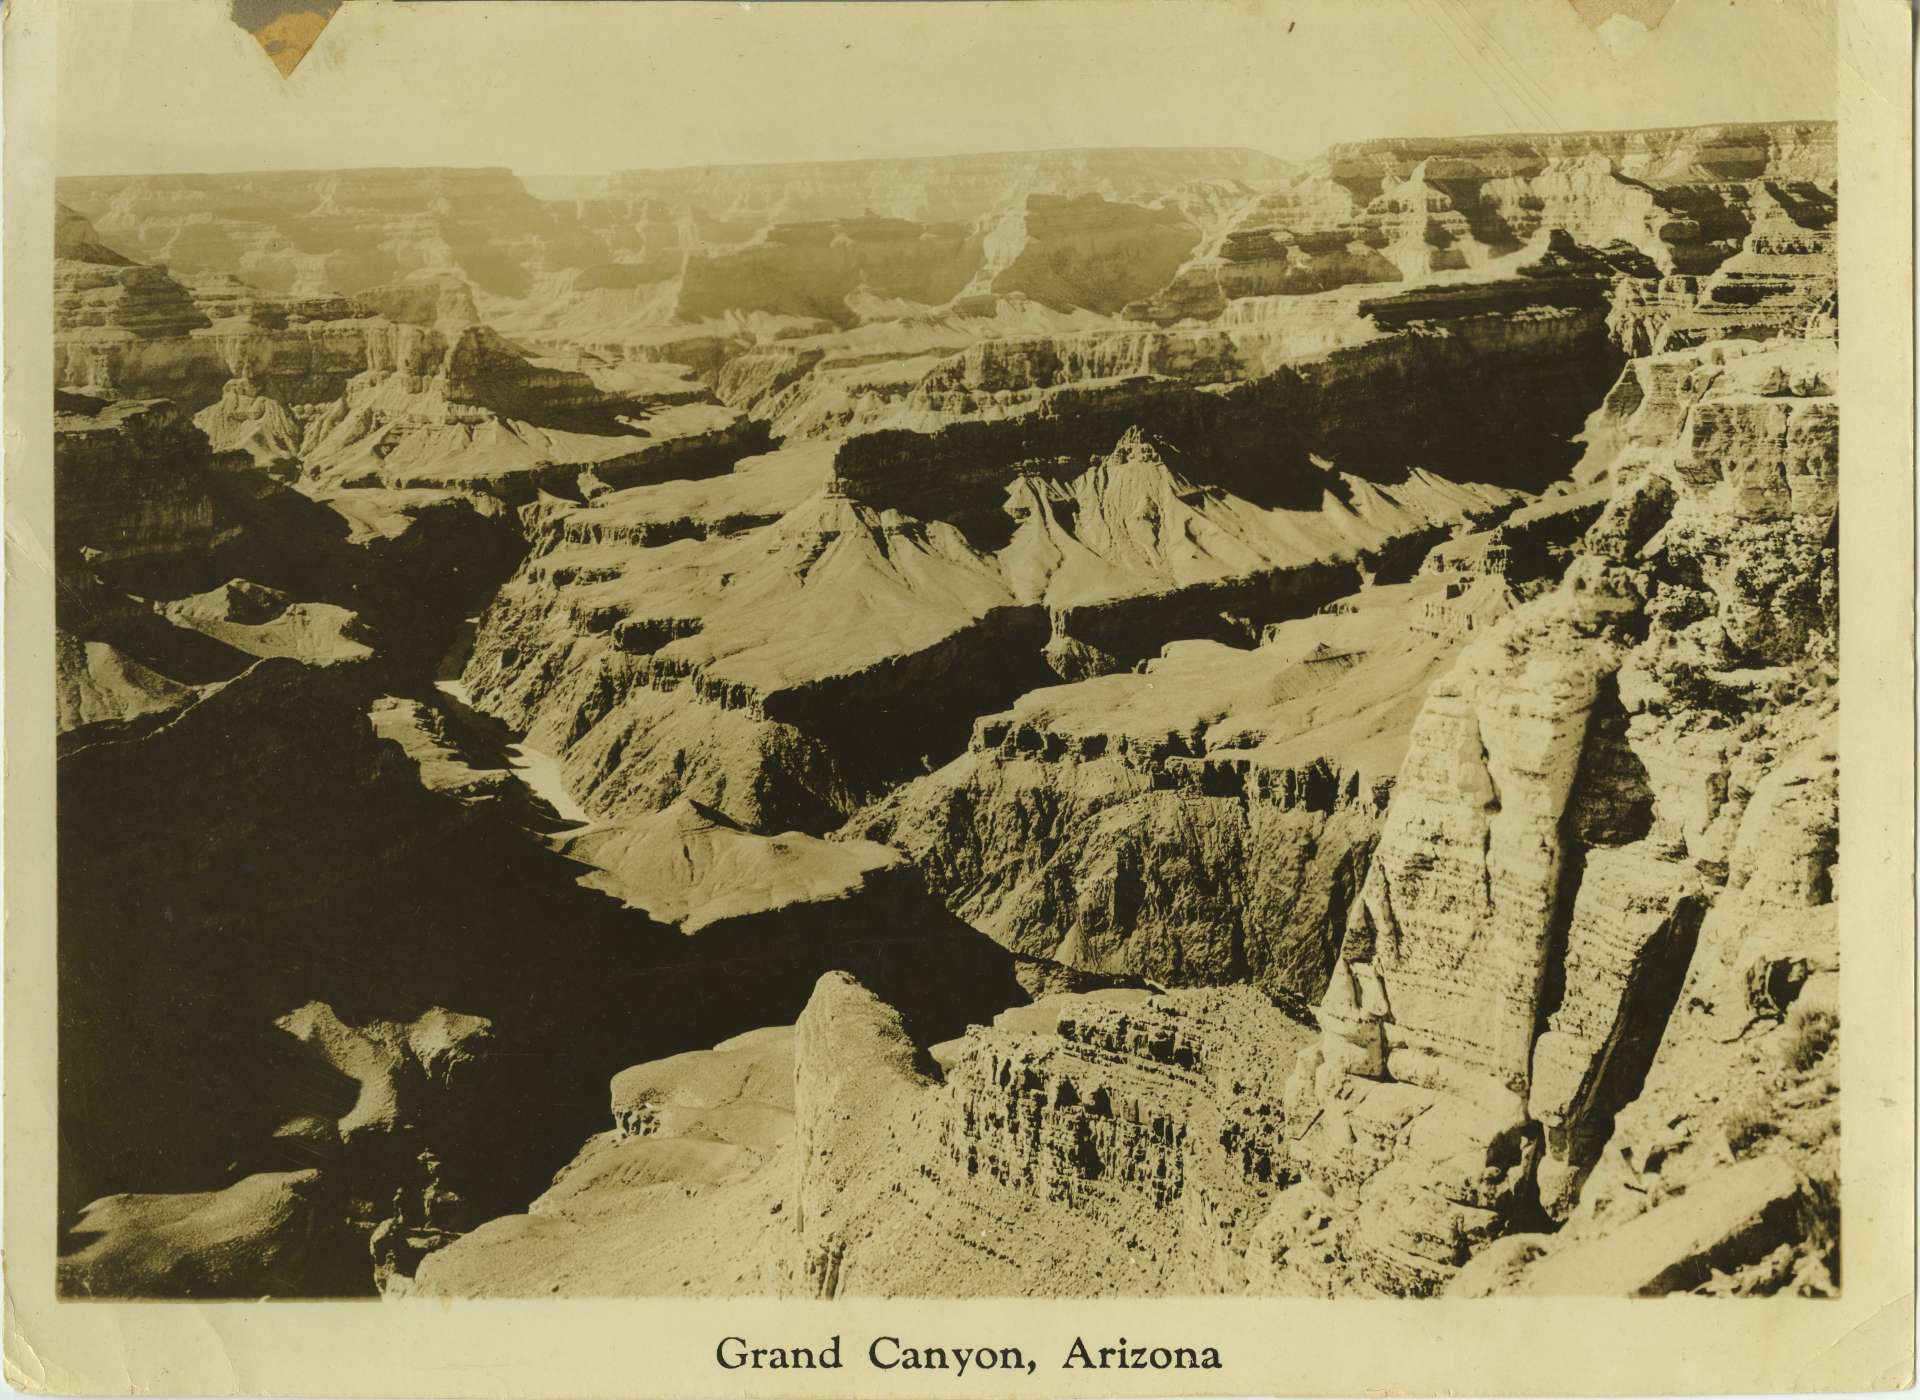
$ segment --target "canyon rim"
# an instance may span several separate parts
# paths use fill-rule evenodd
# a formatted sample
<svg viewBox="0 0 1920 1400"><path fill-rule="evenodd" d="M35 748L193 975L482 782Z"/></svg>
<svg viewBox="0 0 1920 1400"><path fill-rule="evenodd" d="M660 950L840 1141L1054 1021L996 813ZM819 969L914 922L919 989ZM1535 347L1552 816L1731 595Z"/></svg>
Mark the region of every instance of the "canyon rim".
<svg viewBox="0 0 1920 1400"><path fill-rule="evenodd" d="M51 1288L64 1304L386 1302L380 1316L506 1300L1399 1300L1413 1305L1710 1296L1726 1311L1851 1299L1851 1105L1853 825L1842 864L1842 525L1857 402L1843 391L1840 245L1853 227L1827 6L1793 0L1768 19L1677 0L1649 27L1555 1L1554 60L1510 55L1521 6L1414 2L1336 21L1380 37L1382 83L1440 42L1439 69L1383 112L1317 111L1224 65L1231 96L1153 121L1100 102L1085 65L1061 64L1062 96L920 126L878 114L901 86L886 64L816 74L873 88L786 133L607 119L573 146L516 144L504 124L376 138L348 97L435 7L356 0L316 27L296 65L239 32L219 61L260 87L259 110L343 114L277 160L203 117L150 142L87 107L53 172L48 316L51 623L54 1065ZM1826 53L1810 79L1781 60L1690 101L1669 80L1740 25ZM1337 23L1312 6L1193 11L1214 52L1247 26ZM1586 44L1613 67L1618 99L1555 96ZM951 104L980 56L923 81ZM575 102L534 62L523 97ZM1442 102L1445 73L1482 92Z"/></svg>

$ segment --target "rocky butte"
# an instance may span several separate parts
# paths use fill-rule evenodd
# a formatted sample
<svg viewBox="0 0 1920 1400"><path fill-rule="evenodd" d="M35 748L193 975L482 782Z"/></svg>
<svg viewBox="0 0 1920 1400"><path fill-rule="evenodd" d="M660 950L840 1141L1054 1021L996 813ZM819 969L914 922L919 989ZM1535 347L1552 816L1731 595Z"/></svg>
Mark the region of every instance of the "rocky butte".
<svg viewBox="0 0 1920 1400"><path fill-rule="evenodd" d="M523 179L505 170L385 170L61 180L55 271L63 1290L91 1296L535 1295L1832 1293L1838 1288L1837 183L1828 123L1342 144L1303 164L1238 149L1069 151Z"/></svg>

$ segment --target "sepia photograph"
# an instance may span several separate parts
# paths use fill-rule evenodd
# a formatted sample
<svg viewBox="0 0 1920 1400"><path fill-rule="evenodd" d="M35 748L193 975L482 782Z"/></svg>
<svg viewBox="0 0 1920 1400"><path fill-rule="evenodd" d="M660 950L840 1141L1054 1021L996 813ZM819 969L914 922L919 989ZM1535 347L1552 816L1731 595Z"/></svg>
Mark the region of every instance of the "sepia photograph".
<svg viewBox="0 0 1920 1400"><path fill-rule="evenodd" d="M31 313L51 377L46 452L7 462L49 494L50 634L26 651L10 608L8 668L49 687L48 883L50 957L46 1201L6 1225L48 1240L59 1304L358 1300L427 1327L419 1301L739 1299L1717 1299L1730 1326L1758 1299L1845 1300L1854 1057L1842 833L1841 496L1856 478L1839 354L1865 286L1839 287L1856 186L1842 187L1841 21L1835 0L1358 0L1354 3L645 6L361 0L61 0L51 123L51 297ZM714 1394L745 1370L1006 1372L1219 1370L1230 1332L1078 1329L1067 1348L815 1324L691 1337ZM1896 897L1879 927L1911 977L1912 927ZM1905 560L1871 586L1912 601Z"/></svg>

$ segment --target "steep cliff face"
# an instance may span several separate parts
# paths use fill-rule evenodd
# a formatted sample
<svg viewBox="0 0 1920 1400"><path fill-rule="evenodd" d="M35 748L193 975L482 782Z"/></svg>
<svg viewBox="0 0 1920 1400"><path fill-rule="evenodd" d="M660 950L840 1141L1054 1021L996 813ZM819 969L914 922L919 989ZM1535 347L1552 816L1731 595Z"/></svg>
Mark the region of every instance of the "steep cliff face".
<svg viewBox="0 0 1920 1400"><path fill-rule="evenodd" d="M1637 353L1652 353L1728 338L1766 339L1779 335L1799 335L1837 314L1834 242L1835 201L1832 190L1812 183L1790 184L1767 182L1754 187L1747 209L1748 226L1737 251L1704 277L1673 275L1652 286L1622 285L1612 318L1618 337Z"/></svg>
<svg viewBox="0 0 1920 1400"><path fill-rule="evenodd" d="M500 295L524 295L538 266L594 259L600 245L528 193L508 170L371 169L354 171L65 178L61 183L63 200L93 221L103 240L125 253L184 272L225 271L267 290L304 294L357 292L423 270L457 272L477 286Z"/></svg>
<svg viewBox="0 0 1920 1400"><path fill-rule="evenodd" d="M1030 693L1010 711L978 722L966 754L857 815L847 829L907 850L954 912L1017 950L1099 970L1142 974L1165 983L1250 981L1268 991L1311 1001L1324 990L1420 697L1477 628L1489 625L1512 605L1503 580L1493 576L1469 587L1439 579L1362 591L1336 611L1276 625L1256 650L1193 642L1177 644L1143 668Z"/></svg>
<svg viewBox="0 0 1920 1400"><path fill-rule="evenodd" d="M365 172L64 183L56 270L63 1220L68 1293L884 1293L1781 1291L1835 1286L1836 488L1832 129L1778 126L1341 146L1305 170L1240 152L1084 152L625 175L541 201L505 172Z"/></svg>
<svg viewBox="0 0 1920 1400"><path fill-rule="evenodd" d="M1107 315L1161 287L1192 249L1201 232L1179 209L1116 203L1090 193L1073 198L1031 194L1020 207L991 227L983 239L984 265L974 279L977 290L1003 295L1017 293L1060 310L1082 307Z"/></svg>
<svg viewBox="0 0 1920 1400"><path fill-rule="evenodd" d="M796 1029L795 1239L777 1268L787 1289L816 1296L928 1292L944 1277L949 1291L1057 1295L1169 1290L1213 1293L1237 1287L1236 1248L1256 1223L1276 1175L1282 1123L1235 1104L1233 1085L1258 1086L1274 1081L1302 1040L1299 1029L1245 989L1145 998L1139 993L1066 998L939 1048L940 1079L918 1071L883 1007L858 985L823 981ZM919 1248L900 1249L924 1209L935 1228L918 1227ZM897 1180L912 1182L906 1211L888 1199ZM908 1132L886 1132L888 1123L905 1120Z"/></svg>
<svg viewBox="0 0 1920 1400"><path fill-rule="evenodd" d="M778 1292L817 1297L917 1294L1095 1296L1169 1291L1212 1293L1244 1287L1243 1248L1282 1177L1284 1122L1248 1104L1243 1091L1274 1092L1309 1032L1245 988L1167 994L1109 991L1048 997L926 1051L890 1005L851 977L821 978L797 1024L627 1071L612 1082L615 1131L592 1140L529 1215L497 1221L428 1258L408 1291L432 1296L584 1294L603 1281L630 1290L697 1293ZM736 1228L743 1219L771 1221L764 1235Z"/></svg>
<svg viewBox="0 0 1920 1400"><path fill-rule="evenodd" d="M199 467L207 461L204 442L173 405L162 401L105 402L72 396L57 404L55 486L61 505L61 544L98 551L96 562L128 586L146 586L155 576L201 571L217 537L216 506Z"/></svg>
<svg viewBox="0 0 1920 1400"><path fill-rule="evenodd" d="M1139 313L1161 321L1215 316L1235 297L1313 293L1344 285L1417 280L1497 262L1547 230L1560 230L1585 245L1623 244L1643 252L1664 272L1693 277L1714 273L1767 217L1773 191L1784 185L1804 190L1816 201L1831 198L1836 167L1832 124L1808 123L1534 136L1379 141L1336 145L1279 189L1248 202Z"/></svg>
<svg viewBox="0 0 1920 1400"><path fill-rule="evenodd" d="M1208 181L1260 181L1285 173L1289 164L1258 152L1231 148L1114 148L801 164L622 171L608 176L585 201L610 222L642 204L693 209L707 218L750 222L842 218L865 214L927 222L969 222L1035 194L1069 196L1091 193L1116 201L1150 200L1184 184Z"/></svg>
<svg viewBox="0 0 1920 1400"><path fill-rule="evenodd" d="M532 557L484 617L466 678L476 701L563 755L567 777L591 809L607 813L661 806L681 789L757 829L828 829L862 803L962 750L976 717L1051 679L1132 666L1178 638L1249 642L1269 623L1304 614L1357 586L1362 575L1466 522L1512 507L1516 493L1421 473L1388 487L1310 467L1323 486L1294 510L1264 508L1221 487L1198 487L1167 465L1172 452L1132 429L1078 477L1023 476L1001 505L1009 538L989 554L947 523L872 508L831 490L804 500L772 520L663 523L647 505L666 488L617 493L546 518Z"/></svg>
<svg viewBox="0 0 1920 1400"><path fill-rule="evenodd" d="M1642 369L1682 371L1665 434L1613 462L1613 496L1564 584L1470 646L1452 675L1429 692L1321 1014L1323 1047L1296 1076L1295 1099L1321 1116L1294 1149L1313 1185L1338 1204L1358 1280L1399 1292L1438 1287L1487 1240L1519 1225L1601 1208L1581 1190L1627 1105L1662 1092L1656 1067L1696 1053L1701 1015L1748 998L1727 946L1736 920L1759 959L1757 1021L1785 1042L1787 1006L1812 969L1831 965L1831 946L1804 911L1832 899L1836 448L1832 341L1712 345ZM1814 1181L1800 1194L1814 1203L1831 1160L1819 1144L1771 1131L1725 1146L1735 1157L1777 1151ZM1823 1268L1818 1232L1807 1233L1779 1275L1815 1286ZM1773 944L1791 944L1792 988L1767 991ZM1661 1199L1660 1163L1638 1158L1640 1207ZM1722 1273L1754 1263L1734 1247L1715 1260ZM1607 1198L1613 1225L1636 1210L1617 1191ZM1795 1089L1815 1110L1824 1100L1816 1079Z"/></svg>
<svg viewBox="0 0 1920 1400"><path fill-rule="evenodd" d="M1317 296L1240 296L1209 325L1189 320L1162 327L1097 315L1059 291L1058 309L1022 291L999 297L964 295L930 316L902 314L912 307L875 306L875 316L893 316L838 335L805 335L744 355L721 371L724 396L788 436L881 437L891 428L938 436L947 426L998 425L980 446L1026 437L1073 437L1076 420L1098 421L1096 436L1112 427L1100 413L1121 403L1150 404L1165 418L1184 412L1182 389L1275 381L1288 369L1343 362L1367 367L1370 354L1416 358L1411 338L1473 337L1475 322L1501 318L1519 332L1524 319L1557 317L1580 333L1535 351L1550 364L1593 356L1617 367L1617 356L1587 336L1618 300L1622 276L1653 286L1655 265L1626 245L1589 249L1560 232L1544 233L1498 266L1420 278L1423 289L1374 295L1356 286ZM1292 410L1310 418L1320 410L1303 403ZM1096 298L1094 290L1081 286L1070 297ZM1377 344L1397 332L1398 344Z"/></svg>
<svg viewBox="0 0 1920 1400"><path fill-rule="evenodd" d="M958 736L979 707L1010 696L1039 674L1044 622L1036 610L1019 608L998 569L950 527L864 508L834 493L807 497L771 524L715 539L682 538L607 560L598 506L560 516L547 526L528 564L486 612L465 677L475 700L560 753L575 790L593 811L661 807L680 790L759 829L821 828Z"/></svg>
<svg viewBox="0 0 1920 1400"><path fill-rule="evenodd" d="M1519 315L1461 314L1310 358L1222 388L1147 376L1053 387L1012 416L961 420L925 433L883 428L849 437L838 450L834 470L844 492L862 503L951 520L973 531L988 531L1001 517L1006 488L1024 471L1058 476L1111 447L1136 424L1178 452L1190 481L1222 485L1265 507L1317 506L1326 477L1317 460L1369 479L1396 482L1417 466L1451 479L1538 490L1567 471L1577 455L1570 438L1618 373L1623 357L1606 341L1604 292L1585 309L1536 307ZM1457 411L1463 393L1473 397L1474 415Z"/></svg>

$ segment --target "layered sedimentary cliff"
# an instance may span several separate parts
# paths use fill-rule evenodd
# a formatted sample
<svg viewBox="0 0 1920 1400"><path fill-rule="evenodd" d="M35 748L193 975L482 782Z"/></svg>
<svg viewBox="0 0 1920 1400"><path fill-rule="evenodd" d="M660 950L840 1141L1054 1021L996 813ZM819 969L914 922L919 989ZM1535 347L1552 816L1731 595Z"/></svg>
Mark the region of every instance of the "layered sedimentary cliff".
<svg viewBox="0 0 1920 1400"><path fill-rule="evenodd" d="M666 1150L723 1105L703 1094L620 1109L622 1086L666 1081L651 1066L615 1082L618 1128L595 1142L526 1219L499 1221L427 1262L415 1286L431 1293L585 1291L600 1278L634 1286L665 1261L682 1231L718 1250L703 1268L667 1263L680 1287L822 1294L1243 1289L1289 1292L1826 1292L1837 1286L1833 552L1836 458L1832 340L1706 346L1633 367L1639 383L1680 365L1672 400L1615 393L1596 434L1609 486L1598 519L1571 493L1562 515L1587 522L1564 581L1518 602L1491 551L1451 551L1417 583L1311 622L1351 621L1370 613L1372 665L1402 678L1388 704L1365 658L1305 646L1309 623L1284 624L1241 668L1291 649L1297 671L1338 667L1320 710L1351 727L1294 741L1371 756L1394 776L1343 785L1322 768L1263 783L1259 735L1238 765L1216 765L1217 723L1194 752L1171 752L1127 740L1134 713L1163 724L1166 701L1121 675L1034 696L1046 707L983 724L964 772L910 784L867 829L913 846L931 834L948 845L923 862L961 884L961 909L999 937L1023 927L1070 932L1068 955L1101 954L1098 907L1057 903L1101 888L1085 867L1054 877L1034 867L1085 834L1158 862L1133 883L1148 900L1173 892L1200 901L1181 926L1162 909L1130 918L1169 946L1201 951L1193 927L1220 928L1285 884L1269 869L1207 910L1198 868L1258 868L1266 804L1328 824L1332 809L1372 809L1370 829L1349 868L1366 871L1321 966L1316 1036L1248 989L1080 994L1005 1014L993 1026L929 1048L850 979L825 978L792 1036L754 1042L792 1069L794 1092L754 1119L760 1137L723 1164ZM1057 902L1023 926L966 900L1031 883ZM714 1232L745 1208L777 1222L750 1242ZM616 1257L643 1199L675 1202ZM1202 657L1173 651L1150 672L1165 690ZM1213 666L1194 693L1227 710L1229 671ZM1407 683L1419 630L1438 680ZM1213 977L1264 977L1279 990L1286 970L1226 966ZM1339 889L1330 869L1291 872L1296 886ZM1314 694L1306 675L1279 688L1297 703ZM904 834L902 819L949 804Z"/></svg>
<svg viewBox="0 0 1920 1400"><path fill-rule="evenodd" d="M621 492L546 517L529 561L485 616L466 678L476 698L561 751L582 798L601 811L654 802L678 784L747 823L819 825L959 749L976 718L1057 674L1073 676L1130 665L1180 637L1249 642L1270 622L1307 613L1356 586L1362 573L1516 501L1512 490L1419 473L1387 486L1309 465L1295 506L1262 507L1222 486L1199 487L1168 465L1175 453L1131 429L1079 476L1018 475L1001 503L1005 543L991 554L945 522L850 499L842 479L772 520L714 538L693 524L665 530L619 564L604 562L607 540L636 537L616 522L658 491Z"/></svg>
<svg viewBox="0 0 1920 1400"><path fill-rule="evenodd" d="M1832 127L1781 125L1341 145L1302 167L1239 151L1106 151L616 174L585 188L484 170L62 181L55 284L64 1286L70 1294L1156 1293L1828 1292L1837 1287L1837 408Z"/></svg>
<svg viewBox="0 0 1920 1400"><path fill-rule="evenodd" d="M1300 1069L1292 1102L1319 1116L1293 1150L1350 1233L1342 1264L1361 1280L1400 1291L1437 1287L1494 1235L1595 1209L1581 1187L1611 1142L1634 1163L1636 1209L1612 1194L1613 1221L1658 1202L1680 1182L1615 1138L1615 1116L1647 1095L1716 1014L1754 1020L1726 1028L1727 1040L1772 1037L1784 1051L1793 997L1834 952L1820 909L1832 901L1836 451L1832 341L1809 340L1756 351L1735 343L1675 354L1685 375L1672 430L1651 432L1612 463L1613 495L1565 583L1474 643L1451 676L1429 693L1321 1015L1324 1047ZM1832 1119L1793 1144L1734 1138L1700 1147L1741 1158L1777 1147L1813 1178L1794 1189L1813 1218ZM1716 944L1737 921L1760 970L1753 993ZM1830 1266L1813 1233L1782 1274L1817 1283ZM1772 957L1801 970L1789 990L1768 990ZM1723 1275L1759 1262L1732 1248L1711 1262ZM1719 1125L1670 1120L1684 1142ZM1792 788L1791 818L1771 792Z"/></svg>
<svg viewBox="0 0 1920 1400"><path fill-rule="evenodd" d="M842 217L863 213L910 220L969 222L1035 194L1089 193L1130 202L1163 198L1187 183L1267 180L1287 172L1288 163L1256 151L1231 148L1116 148L983 154L951 157L622 171L608 176L581 200L583 217L612 220L616 209L633 202L691 208L710 219L765 222Z"/></svg>
<svg viewBox="0 0 1920 1400"><path fill-rule="evenodd" d="M409 1292L458 1296L640 1290L670 1271L675 1292L773 1291L819 1297L929 1293L1088 1295L1225 1291L1244 1285L1240 1254L1280 1173L1284 1124L1242 1092L1275 1092L1293 1054L1310 1035L1245 987L1151 997L1137 990L1051 996L928 1053L909 1035L897 1012L851 977L822 978L797 1025L629 1071L611 1085L619 1127L592 1142L527 1216L498 1220L426 1260ZM768 1220L764 1234L715 1228L727 1218Z"/></svg>
<svg viewBox="0 0 1920 1400"><path fill-rule="evenodd" d="M1389 140L1337 145L1290 179L1242 207L1141 312L1159 320L1215 316L1234 297L1321 292L1340 285L1423 280L1430 275L1493 265L1545 230L1560 230L1584 245L1624 244L1646 255L1663 271L1693 278L1715 272L1770 215L1775 193L1783 187L1830 208L1836 165L1833 127L1806 123L1417 141Z"/></svg>
<svg viewBox="0 0 1920 1400"><path fill-rule="evenodd" d="M1609 268L1558 263L1540 277L1499 280L1414 313L1390 301L1365 309L1401 317L1395 332L1224 387L1153 373L1048 388L1005 417L980 420L957 409L938 431L877 430L840 442L822 492L788 507L784 493L716 532L650 503L685 497L653 486L539 512L533 556L487 614L465 678L477 700L562 753L574 788L595 811L670 801L679 788L751 825L821 828L962 747L975 719L1057 674L1132 666L1180 637L1244 641L1357 587L1363 571L1406 569L1454 526L1510 507L1578 455L1572 438L1619 361L1605 328ZM1479 394L1470 419L1450 403L1461 392ZM639 537L621 522L636 515L659 523ZM613 538L649 546L610 559Z"/></svg>
<svg viewBox="0 0 1920 1400"><path fill-rule="evenodd" d="M858 815L849 829L899 845L920 862L932 885L961 915L1011 946L1080 966L1145 974L1163 982L1251 982L1271 992L1312 1000L1323 989L1378 828L1420 694L1471 634L1511 606L1503 581L1491 578L1462 591L1440 581L1363 591L1355 609L1279 623L1252 652L1218 643L1181 643L1144 668L1037 691L977 725L967 754Z"/></svg>
<svg viewBox="0 0 1920 1400"><path fill-rule="evenodd" d="M548 206L528 195L519 180L506 170L379 169L355 171L65 178L60 185L64 201L93 222L103 240L130 256L163 263L181 273L226 272L264 290L305 295L354 293L423 270L455 270L482 290L509 296L525 291L536 267L588 254L597 246Z"/></svg>

